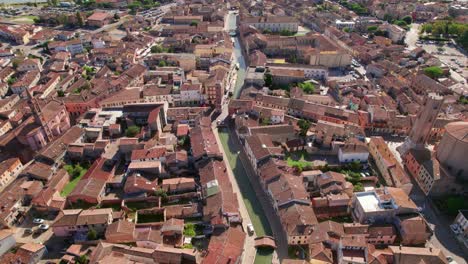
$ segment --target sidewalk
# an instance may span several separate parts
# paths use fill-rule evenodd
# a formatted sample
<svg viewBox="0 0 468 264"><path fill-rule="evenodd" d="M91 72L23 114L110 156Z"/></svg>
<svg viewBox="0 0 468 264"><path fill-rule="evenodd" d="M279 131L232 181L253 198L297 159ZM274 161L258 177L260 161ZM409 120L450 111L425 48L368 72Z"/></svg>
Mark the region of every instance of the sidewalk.
<svg viewBox="0 0 468 264"><path fill-rule="evenodd" d="M212 124L212 128L217 142L223 155L223 159L226 165L228 173L229 178L233 187L233 191L236 193L239 206L239 211L243 220L242 222L243 228L247 235L244 245L244 250L242 258L242 263L249 264L254 263L256 254L256 249L254 246L254 237L256 236L251 236L247 234L247 224L251 222L250 217L244 203L239 187L235 178L233 174L232 169L229 163L221 141L219 137L218 130L215 124Z"/></svg>

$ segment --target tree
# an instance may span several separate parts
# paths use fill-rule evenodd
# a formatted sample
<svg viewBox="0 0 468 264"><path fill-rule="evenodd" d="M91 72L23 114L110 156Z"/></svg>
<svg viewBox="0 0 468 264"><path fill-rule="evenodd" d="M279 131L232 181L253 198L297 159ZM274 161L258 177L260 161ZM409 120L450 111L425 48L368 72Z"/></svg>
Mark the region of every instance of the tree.
<svg viewBox="0 0 468 264"><path fill-rule="evenodd" d="M18 78L13 77L10 77L7 81L8 85L11 85L15 83L17 79Z"/></svg>
<svg viewBox="0 0 468 264"><path fill-rule="evenodd" d="M268 72L264 74L264 76L265 86L270 87L272 86L273 81L271 73Z"/></svg>
<svg viewBox="0 0 468 264"><path fill-rule="evenodd" d="M91 75L94 74L96 69L93 67L86 65L84 65L83 68L85 71L87 75Z"/></svg>
<svg viewBox="0 0 468 264"><path fill-rule="evenodd" d="M19 65L19 60L17 59L13 59L12 64L12 66L15 70Z"/></svg>
<svg viewBox="0 0 468 264"><path fill-rule="evenodd" d="M135 14L137 10L141 7L141 3L137 1L136 1L132 2L133 3L127 5L127 7L131 10L131 14Z"/></svg>
<svg viewBox="0 0 468 264"><path fill-rule="evenodd" d="M307 94L313 94L315 91L315 85L313 83L309 82L302 82L304 83L299 83L298 86L300 88Z"/></svg>
<svg viewBox="0 0 468 264"><path fill-rule="evenodd" d="M134 137L140 132L140 128L137 126L131 126L127 128L126 132L126 136L129 137Z"/></svg>
<svg viewBox="0 0 468 264"><path fill-rule="evenodd" d="M167 201L168 196L166 191L162 189L157 189L155 192L155 196L160 197L161 197L161 200L165 202L166 201Z"/></svg>
<svg viewBox="0 0 468 264"><path fill-rule="evenodd" d="M447 27L446 22L442 21L438 21L432 24L432 35L439 36L437 35L446 34L447 32Z"/></svg>
<svg viewBox="0 0 468 264"><path fill-rule="evenodd" d="M466 202L464 198L460 196L451 196L446 199L447 207L447 209L448 213L452 215L456 215L460 209L461 209L466 205L465 201Z"/></svg>
<svg viewBox="0 0 468 264"><path fill-rule="evenodd" d="M57 6L58 2L58 0L48 0L47 2L49 6Z"/></svg>
<svg viewBox="0 0 468 264"><path fill-rule="evenodd" d="M37 17L34 17L33 20L34 24L38 24L42 22L41 18Z"/></svg>
<svg viewBox="0 0 468 264"><path fill-rule="evenodd" d="M413 21L411 16L404 16L401 20L405 21L408 25L412 23Z"/></svg>
<svg viewBox="0 0 468 264"><path fill-rule="evenodd" d="M463 104L463 105L468 104L468 98L462 95L461 95L458 100L458 103Z"/></svg>
<svg viewBox="0 0 468 264"><path fill-rule="evenodd" d="M301 131L300 130L300 135L305 136L306 136L309 129L311 125L312 124L308 121L303 119L300 119L297 124L298 124L299 127Z"/></svg>
<svg viewBox="0 0 468 264"><path fill-rule="evenodd" d="M197 26L198 25L198 21L193 20L193 21L190 22L190 26Z"/></svg>
<svg viewBox="0 0 468 264"><path fill-rule="evenodd" d="M155 196L160 197L167 198L167 192L163 189L157 189L155 192Z"/></svg>
<svg viewBox="0 0 468 264"><path fill-rule="evenodd" d="M393 23L396 25L402 27L406 27L407 25L407 23L405 21L401 20L397 20Z"/></svg>
<svg viewBox="0 0 468 264"><path fill-rule="evenodd" d="M426 24L424 24L421 28L421 32L424 33L428 33L428 34L432 33L432 24L428 23Z"/></svg>
<svg viewBox="0 0 468 264"><path fill-rule="evenodd" d="M194 224L193 223L190 223L186 224L184 228L184 232L183 232L185 236L190 237L194 237L196 235L195 228Z"/></svg>
<svg viewBox="0 0 468 264"><path fill-rule="evenodd" d="M362 166L360 162L358 161L354 161L350 163L349 166L352 171L357 171L361 170Z"/></svg>
<svg viewBox="0 0 468 264"><path fill-rule="evenodd" d="M377 29L374 34L374 35L379 36L387 37L387 32L385 31L383 31L379 29Z"/></svg>
<svg viewBox="0 0 468 264"><path fill-rule="evenodd" d="M57 18L57 22L62 25L67 25L69 22L68 16L63 14L64 15L59 15Z"/></svg>
<svg viewBox="0 0 468 264"><path fill-rule="evenodd" d="M345 32L348 33L351 31L350 28L347 27L343 28L344 33Z"/></svg>
<svg viewBox="0 0 468 264"><path fill-rule="evenodd" d="M60 97L64 97L65 95L64 91L60 90L57 91L57 96Z"/></svg>
<svg viewBox="0 0 468 264"><path fill-rule="evenodd" d="M393 18L391 14L385 13L387 14L384 14L383 20L390 22L394 19Z"/></svg>
<svg viewBox="0 0 468 264"><path fill-rule="evenodd" d="M377 30L378 28L378 27L374 25L372 26L367 27L367 31L369 32L373 32Z"/></svg>
<svg viewBox="0 0 468 264"><path fill-rule="evenodd" d="M76 13L76 17L77 23L79 27L83 27L84 25L83 17L82 16L80 12L78 10Z"/></svg>
<svg viewBox="0 0 468 264"><path fill-rule="evenodd" d="M79 164L74 164L76 165L65 165L64 167L68 174L74 179L80 176L85 173L86 169L84 168Z"/></svg>
<svg viewBox="0 0 468 264"><path fill-rule="evenodd" d="M264 125L269 125L271 121L269 118L262 118L261 120L261 124Z"/></svg>
<svg viewBox="0 0 468 264"><path fill-rule="evenodd" d="M280 31L280 35L285 36L291 36L295 34L291 31L285 29Z"/></svg>
<svg viewBox="0 0 468 264"><path fill-rule="evenodd" d="M117 13L114 14L114 19L117 20L121 19L120 18L119 14Z"/></svg>
<svg viewBox="0 0 468 264"><path fill-rule="evenodd" d="M78 264L85 264L89 263L89 261L87 255L82 255L79 257L77 257L76 262Z"/></svg>
<svg viewBox="0 0 468 264"><path fill-rule="evenodd" d="M360 183L356 183L354 186L353 192L354 191L355 192L360 192L364 191L364 185L363 187L362 183L358 182Z"/></svg>
<svg viewBox="0 0 468 264"><path fill-rule="evenodd" d="M160 45L155 45L151 47L151 52L154 53L159 53L168 52L168 49L167 49Z"/></svg>
<svg viewBox="0 0 468 264"><path fill-rule="evenodd" d="M457 42L458 43L466 50L468 49L468 30L466 30L461 34L462 35L458 37Z"/></svg>
<svg viewBox="0 0 468 264"><path fill-rule="evenodd" d="M443 75L443 71L442 68L435 66L431 66L433 67L428 67L424 69L424 73L431 78L436 79L442 76Z"/></svg>
<svg viewBox="0 0 468 264"><path fill-rule="evenodd" d="M159 67L166 67L167 66L167 62L164 60L160 60L158 64Z"/></svg>
<svg viewBox="0 0 468 264"><path fill-rule="evenodd" d="M97 238L97 232L93 229L92 228L88 231L87 235L87 239L90 240L96 240Z"/></svg>

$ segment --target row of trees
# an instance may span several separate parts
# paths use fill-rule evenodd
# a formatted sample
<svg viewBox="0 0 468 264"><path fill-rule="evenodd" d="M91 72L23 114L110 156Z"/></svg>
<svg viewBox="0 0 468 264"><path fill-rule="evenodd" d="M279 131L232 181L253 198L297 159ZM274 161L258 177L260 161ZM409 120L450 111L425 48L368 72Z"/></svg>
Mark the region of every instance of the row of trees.
<svg viewBox="0 0 468 264"><path fill-rule="evenodd" d="M166 48L161 45L155 45L151 47L151 52L154 53L173 53L173 49L171 48Z"/></svg>
<svg viewBox="0 0 468 264"><path fill-rule="evenodd" d="M71 27L83 27L85 24L85 19L83 14L77 11L74 17L64 14L60 14L57 16L48 18L47 20L42 19L44 18L37 17L33 18L34 23L37 24L42 24L42 23L58 25L63 25Z"/></svg>
<svg viewBox="0 0 468 264"><path fill-rule="evenodd" d="M434 37L438 37L442 36L447 37L453 37L464 49L468 49L468 24L459 23L449 20L439 20L434 22L425 24L421 26L420 32L421 34L425 33L430 35Z"/></svg>
<svg viewBox="0 0 468 264"><path fill-rule="evenodd" d="M282 36L291 36L295 35L295 32L294 32L284 29L278 32L274 32L268 29L266 29L261 33L266 34L278 34Z"/></svg>
<svg viewBox="0 0 468 264"><path fill-rule="evenodd" d="M368 9L361 5L357 3L350 3L346 0L342 0L338 2L345 7L355 12L356 14L360 15L369 14Z"/></svg>
<svg viewBox="0 0 468 264"><path fill-rule="evenodd" d="M130 9L130 13L133 14L137 13L135 12L141 9L149 9L160 6L160 4L158 1L150 0L136 0L126 6Z"/></svg>

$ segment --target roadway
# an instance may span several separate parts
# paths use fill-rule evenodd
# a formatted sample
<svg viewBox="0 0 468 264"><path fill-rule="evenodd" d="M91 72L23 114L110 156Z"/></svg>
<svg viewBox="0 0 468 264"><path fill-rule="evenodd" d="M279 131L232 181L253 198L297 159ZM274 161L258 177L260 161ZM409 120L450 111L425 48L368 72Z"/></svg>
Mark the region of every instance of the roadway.
<svg viewBox="0 0 468 264"><path fill-rule="evenodd" d="M442 250L446 256L450 256L459 264L466 264L465 258L468 257L468 254L464 253L457 241L454 234L449 227L453 222L453 220L444 215L437 212L430 198L427 198L413 179L412 178L413 188L410 194L410 198L415 202L418 207L422 208L422 213L434 232L433 236L431 237L426 246L430 246L442 249ZM386 139L386 142L391 151L397 159L399 163L403 166L401 158L397 148L404 143L404 139L394 137L396 138ZM428 146L431 150L434 146Z"/></svg>
<svg viewBox="0 0 468 264"><path fill-rule="evenodd" d="M433 235L427 243L425 247L433 247L441 249L446 256L450 256L458 264L467 264L466 259L468 259L468 252L464 251L456 239L455 235L449 226L453 223L453 220L448 218L449 217L436 211L435 206L430 198L426 197L417 185L417 183L413 182L414 186L410 194L411 199L415 202L418 207L422 208L422 213L433 230Z"/></svg>

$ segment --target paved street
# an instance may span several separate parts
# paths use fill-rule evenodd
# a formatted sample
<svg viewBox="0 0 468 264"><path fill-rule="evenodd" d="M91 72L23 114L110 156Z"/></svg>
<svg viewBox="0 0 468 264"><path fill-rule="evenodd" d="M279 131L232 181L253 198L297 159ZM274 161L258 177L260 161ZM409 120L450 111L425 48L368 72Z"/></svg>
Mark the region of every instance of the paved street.
<svg viewBox="0 0 468 264"><path fill-rule="evenodd" d="M434 247L441 248L447 256L451 256L459 264L466 263L465 259L468 255L463 251L457 242L455 237L449 226L452 224L453 220L444 215L439 214L434 208L434 206L430 200L422 192L415 181L413 181L413 188L410 194L411 199L422 209L422 213L431 227L434 229L434 234L431 238L428 244ZM386 142L392 152L400 163L402 162L399 152L395 149L403 143L403 139L399 138L394 138L392 141L386 140ZM430 150L434 146L429 146Z"/></svg>
<svg viewBox="0 0 468 264"><path fill-rule="evenodd" d="M468 252L464 252L460 245L457 242L454 234L449 227L453 220L444 215L438 214L434 208L434 206L430 199L426 198L415 182L410 196L417 205L422 208L422 213L429 224L429 225L433 227L434 234L426 246L430 246L442 249L446 256L450 256L459 264L467 264L466 260L468 257Z"/></svg>
<svg viewBox="0 0 468 264"><path fill-rule="evenodd" d="M50 229L45 232L39 232L32 234L26 234L24 233L27 228L32 228L30 229L36 230L38 225L36 225L32 223L32 219L26 219L21 225L13 228L14 236L16 240L17 243L29 243L31 242L36 243L40 243L41 244L48 240L52 235L52 233L51 229ZM50 225L51 223L52 222L46 221L45 223Z"/></svg>
<svg viewBox="0 0 468 264"><path fill-rule="evenodd" d="M411 27L407 34L405 38L405 44L409 45L408 46L407 49L410 50L412 50L417 47L416 44L418 37L420 24L416 23L412 23L411 26Z"/></svg>

